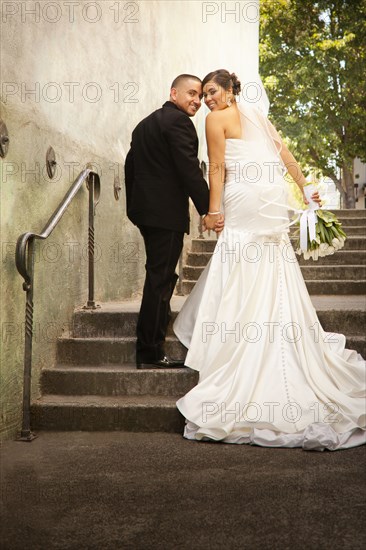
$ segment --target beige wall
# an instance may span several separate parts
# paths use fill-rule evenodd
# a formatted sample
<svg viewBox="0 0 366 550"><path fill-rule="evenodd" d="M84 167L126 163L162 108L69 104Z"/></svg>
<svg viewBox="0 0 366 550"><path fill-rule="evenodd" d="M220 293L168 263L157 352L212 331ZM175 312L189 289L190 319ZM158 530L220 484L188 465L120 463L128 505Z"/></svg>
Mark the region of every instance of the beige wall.
<svg viewBox="0 0 366 550"><path fill-rule="evenodd" d="M358 200L355 205L356 209L365 209L366 205L366 163L364 163L358 158L354 158L354 170L353 168L354 175L354 183L358 184L357 193Z"/></svg>
<svg viewBox="0 0 366 550"><path fill-rule="evenodd" d="M87 162L93 162L101 175L102 193L95 220L97 249L96 274L96 298L100 301L121 301L140 294L144 275L144 251L137 229L126 219L123 189L119 203L113 197L114 174L118 171L123 183L123 164L133 126L168 99L169 85L177 73L188 72L202 76L211 70L224 67L245 78L257 69L258 37L258 2L142 1L137 2L99 1L2 1L2 72L1 117L8 127L10 142L9 154L2 162L1 189L1 242L2 246L1 327L1 437L13 437L20 425L23 355L23 330L25 295L22 290L22 280L15 269L14 253L17 237L26 230L40 231L76 176ZM73 309L85 302L87 294L87 263L85 246L87 237L87 193L84 187L49 239L37 243L33 364L33 396L37 396L39 375L41 368L54 363L56 337L68 329ZM55 149L58 166L57 177L50 181L45 172L45 153L50 144ZM199 134L202 139L206 107L195 116Z"/></svg>

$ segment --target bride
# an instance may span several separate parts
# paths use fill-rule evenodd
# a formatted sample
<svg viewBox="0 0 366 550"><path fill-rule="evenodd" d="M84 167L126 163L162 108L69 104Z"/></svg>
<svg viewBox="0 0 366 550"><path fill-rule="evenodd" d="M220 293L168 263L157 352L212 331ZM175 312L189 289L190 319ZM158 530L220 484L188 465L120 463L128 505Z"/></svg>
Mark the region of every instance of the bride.
<svg viewBox="0 0 366 550"><path fill-rule="evenodd" d="M345 349L345 335L327 333L322 329L311 301L289 239L289 223L284 172L288 171L302 191L305 179L299 166L262 110L240 100L241 85L236 76L220 69L207 75L203 81L203 97L210 111L206 120L206 132L209 158L210 210L203 223L211 230L224 213L225 223L212 257L174 323L174 332L188 349L185 365L199 372L199 383L176 404L186 419L184 436L189 439L244 443L275 447L302 447L307 450L342 449L366 443L365 384L365 362L357 352Z"/></svg>

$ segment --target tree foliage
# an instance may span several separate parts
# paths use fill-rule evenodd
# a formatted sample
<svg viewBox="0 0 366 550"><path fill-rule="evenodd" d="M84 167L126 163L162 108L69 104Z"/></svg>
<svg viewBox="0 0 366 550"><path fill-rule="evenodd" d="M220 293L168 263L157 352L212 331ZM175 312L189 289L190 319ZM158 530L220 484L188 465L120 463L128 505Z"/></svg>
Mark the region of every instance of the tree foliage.
<svg viewBox="0 0 366 550"><path fill-rule="evenodd" d="M323 0L316 2L309 0L261 0L260 43L260 71L271 102L271 118L280 131L290 139L293 152L302 164L312 167L333 180L341 194L344 206L354 208L353 169L353 158L359 157L366 162L366 0Z"/></svg>

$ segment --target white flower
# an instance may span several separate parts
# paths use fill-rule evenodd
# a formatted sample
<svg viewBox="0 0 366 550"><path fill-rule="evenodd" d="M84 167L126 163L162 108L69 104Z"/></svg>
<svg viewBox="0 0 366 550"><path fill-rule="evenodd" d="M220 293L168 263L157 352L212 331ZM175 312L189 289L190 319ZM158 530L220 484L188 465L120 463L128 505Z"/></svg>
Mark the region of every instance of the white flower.
<svg viewBox="0 0 366 550"><path fill-rule="evenodd" d="M330 255L334 254L335 250L336 249L332 246L329 246L328 249L328 255Z"/></svg>
<svg viewBox="0 0 366 550"><path fill-rule="evenodd" d="M343 247L345 242L345 238L340 236L339 238L338 236L338 239L340 242L339 248L342 248Z"/></svg>
<svg viewBox="0 0 366 550"><path fill-rule="evenodd" d="M313 249L313 260L316 261L318 260L319 256L319 250L317 247L314 251Z"/></svg>
<svg viewBox="0 0 366 550"><path fill-rule="evenodd" d="M310 251L304 251L304 259L306 260L310 259L311 255Z"/></svg>

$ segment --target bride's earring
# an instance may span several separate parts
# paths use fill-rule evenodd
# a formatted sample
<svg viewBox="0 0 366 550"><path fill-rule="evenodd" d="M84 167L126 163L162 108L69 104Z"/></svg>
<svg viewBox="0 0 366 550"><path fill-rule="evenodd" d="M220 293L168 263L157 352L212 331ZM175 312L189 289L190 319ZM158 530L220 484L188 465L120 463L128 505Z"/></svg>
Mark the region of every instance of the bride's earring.
<svg viewBox="0 0 366 550"><path fill-rule="evenodd" d="M229 98L226 103L229 108L232 104L232 102L230 98Z"/></svg>

